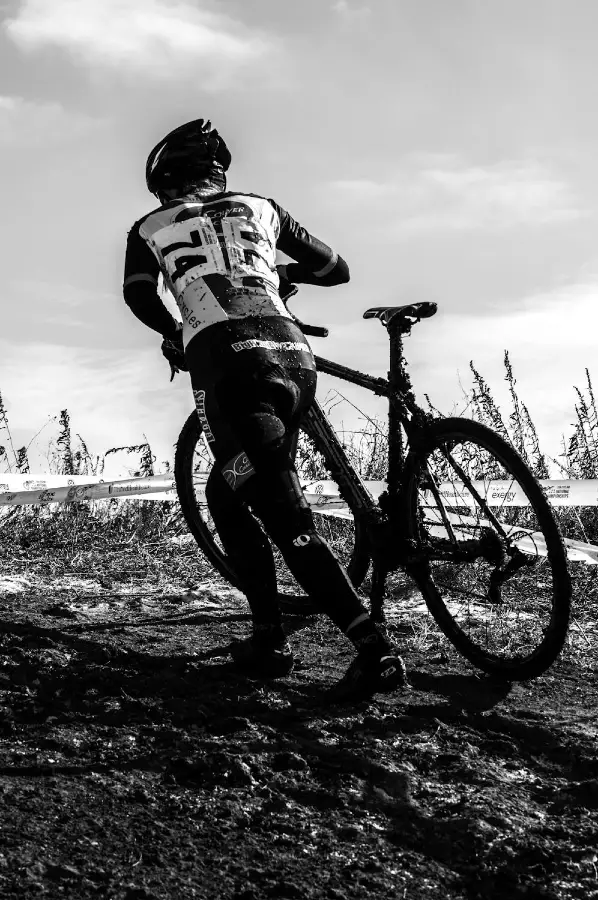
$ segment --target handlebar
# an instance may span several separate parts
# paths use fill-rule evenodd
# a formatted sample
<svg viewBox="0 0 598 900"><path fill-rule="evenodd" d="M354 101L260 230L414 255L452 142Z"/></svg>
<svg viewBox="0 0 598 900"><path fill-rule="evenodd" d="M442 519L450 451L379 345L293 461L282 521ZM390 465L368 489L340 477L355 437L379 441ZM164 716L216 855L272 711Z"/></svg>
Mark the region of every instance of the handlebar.
<svg viewBox="0 0 598 900"><path fill-rule="evenodd" d="M295 322L303 332L306 335L321 337L327 337L329 334L329 329L325 327L308 325L300 320L293 314L291 314Z"/></svg>
<svg viewBox="0 0 598 900"><path fill-rule="evenodd" d="M310 325L303 322L288 308L287 301L298 292L297 286L290 283L289 288L281 298L288 312L293 320L303 332L306 335L317 337L327 337L329 334L329 329L325 327Z"/></svg>

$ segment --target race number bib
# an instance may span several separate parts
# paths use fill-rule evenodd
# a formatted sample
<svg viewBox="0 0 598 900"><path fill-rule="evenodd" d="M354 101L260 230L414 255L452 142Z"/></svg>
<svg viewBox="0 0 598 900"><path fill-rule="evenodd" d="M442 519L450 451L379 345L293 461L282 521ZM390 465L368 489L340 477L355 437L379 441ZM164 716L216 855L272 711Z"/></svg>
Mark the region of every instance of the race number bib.
<svg viewBox="0 0 598 900"><path fill-rule="evenodd" d="M219 274L235 279L249 274L272 278L272 266L275 262L275 250L264 229L254 220L243 218L214 218L206 216L195 216L183 221L176 222L154 233L153 238L157 249L163 260L166 271L175 291L179 293L189 284L199 278L211 274Z"/></svg>

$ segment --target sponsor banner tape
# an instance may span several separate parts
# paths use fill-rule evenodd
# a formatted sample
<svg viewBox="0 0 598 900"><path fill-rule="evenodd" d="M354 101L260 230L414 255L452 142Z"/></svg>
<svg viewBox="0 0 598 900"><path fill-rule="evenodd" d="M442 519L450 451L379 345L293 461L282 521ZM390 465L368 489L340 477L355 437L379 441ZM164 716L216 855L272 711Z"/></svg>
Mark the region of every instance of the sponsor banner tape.
<svg viewBox="0 0 598 900"><path fill-rule="evenodd" d="M96 499L123 499L139 497L145 500L177 500L177 495L173 476L165 474L125 480L90 482L89 476L31 475L18 475L6 473L0 476L0 506L31 505L45 505L49 503L65 503ZM546 480L540 481L553 506L598 506L598 479L569 481ZM314 512L346 519L352 519L352 513L340 496L336 482L323 480L303 484L305 495ZM489 483L475 482L478 489L491 507L527 505L527 498L507 482L496 481ZM569 559L598 565L598 546L565 538ZM518 529L523 533L518 545L525 552L545 554L546 550L540 535ZM441 484L438 488L445 500L468 507L467 500L455 492L453 484ZM205 483L208 475L195 475L195 489L199 504L205 501ZM385 488L383 481L366 481L365 484L375 499ZM457 526L467 524L463 517L449 513L449 519ZM439 523L437 527L439 532L445 529Z"/></svg>
<svg viewBox="0 0 598 900"><path fill-rule="evenodd" d="M519 538L513 542L525 553L536 556L547 556L547 547L542 534L516 525L510 526L505 522L501 522L507 534L516 534ZM598 565L598 546L570 539L564 539L567 552L568 560ZM472 528L491 524L482 519L476 519L448 512L447 517L457 537L465 540L471 537ZM429 531L434 535L445 538L449 535L442 521L439 509L430 509L426 513L425 518Z"/></svg>
<svg viewBox="0 0 598 900"><path fill-rule="evenodd" d="M109 497L144 495L144 499L168 500L176 496L173 476L166 474L123 480L107 481L87 475L65 475L0 473L0 505L15 505L54 502L69 502L82 499L99 499ZM552 506L598 506L598 479L574 480L539 480ZM473 485L490 506L528 506L527 498L519 486L506 481L477 482ZM333 481L321 480L302 483L309 505L331 509L345 507L344 501L340 498L337 484ZM439 484L440 495L449 502L464 506L468 505L468 498L460 494L452 483ZM383 481L369 480L364 482L373 497L377 498L387 485ZM200 495L207 475L196 475L196 489Z"/></svg>
<svg viewBox="0 0 598 900"><path fill-rule="evenodd" d="M113 481L92 481L89 476L14 475L8 473L0 476L0 506L29 505L46 505L50 503L65 503L96 499L128 498L140 496L144 499L177 500L173 475L157 475L148 477Z"/></svg>
<svg viewBox="0 0 598 900"><path fill-rule="evenodd" d="M348 520L352 519L351 511L340 499L336 483L332 481L319 481L304 485L305 494L314 512ZM592 504L579 502L581 496L591 497L598 489L598 480L582 482L576 481L545 481L539 482L546 488L551 504L560 506L597 505L596 499ZM487 484L481 492L486 497L489 506L518 506L527 505L527 499L508 489L508 484L504 482L493 482L496 487L487 492ZM569 560L598 565L598 546L583 542L565 538L564 542ZM532 555L547 556L546 544L541 534L535 533L528 529L516 528L522 537L515 542L521 550ZM465 539L471 536L470 525L481 525L483 520L476 520L449 512L448 518L458 537ZM430 528L432 533L446 538L446 530L441 522L439 511L430 507L427 512L431 524ZM550 494L550 489L556 487L555 491L557 498L562 500L565 494L561 486L578 485L589 484L594 486L586 493L571 491L566 492L565 502L554 502ZM375 498L385 489L385 482L365 481L366 485ZM440 491L445 499L455 501L456 496L452 485L440 485ZM463 507L470 505L462 501ZM480 489L483 483L477 483Z"/></svg>
<svg viewBox="0 0 598 900"><path fill-rule="evenodd" d="M560 480L545 479L539 482L552 506L598 506L598 479ZM477 481L473 483L474 488L484 497L489 506L528 506L528 500L522 489L511 482L495 480L487 482ZM339 500L338 485L333 481L320 480L304 484L303 489L311 505L331 507ZM470 505L468 498L463 496L452 483L439 484L439 492L444 499L465 506ZM376 499L386 486L384 481L365 481L364 484Z"/></svg>
<svg viewBox="0 0 598 900"><path fill-rule="evenodd" d="M94 480L89 475L5 474L0 474L0 505L42 504L50 502L70 502L77 500L144 495L144 499L166 500L176 497L174 478L168 474L114 481ZM598 479L582 480L541 480L540 483L553 506L598 506ZM491 507L520 506L528 505L527 498L519 486L506 481L478 482L473 485ZM347 507L339 495L338 486L334 481L321 480L302 484L308 502L315 507L331 509ZM441 496L449 502L464 506L469 505L468 497L460 494L452 483L438 485ZM363 482L375 499L386 488L385 482L372 480ZM196 490L200 496L207 476L199 474L196 478Z"/></svg>

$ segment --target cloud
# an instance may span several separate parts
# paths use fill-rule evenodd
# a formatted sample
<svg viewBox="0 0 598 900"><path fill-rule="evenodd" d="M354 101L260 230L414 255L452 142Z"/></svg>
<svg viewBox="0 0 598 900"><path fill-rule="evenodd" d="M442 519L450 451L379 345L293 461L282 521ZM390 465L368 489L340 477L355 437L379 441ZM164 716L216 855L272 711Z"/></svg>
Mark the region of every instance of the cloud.
<svg viewBox="0 0 598 900"><path fill-rule="evenodd" d="M356 24L362 21L371 15L371 8L367 6L352 6L345 0L337 0L332 4L332 9L345 23Z"/></svg>
<svg viewBox="0 0 598 900"><path fill-rule="evenodd" d="M338 193L354 201L376 205L383 200L398 212L398 218L391 230L394 237L432 230L502 229L517 226L535 226L556 224L582 218L589 214L577 201L568 184L535 160L507 161L489 166L466 166L450 157L426 160L427 164L418 167L408 160L400 172L385 182L363 179L335 181L332 186Z"/></svg>
<svg viewBox="0 0 598 900"><path fill-rule="evenodd" d="M85 115L68 110L58 103L40 103L29 101L17 96L0 96L0 146L35 146L40 144L59 143L67 139L88 133L101 125L101 121Z"/></svg>
<svg viewBox="0 0 598 900"><path fill-rule="evenodd" d="M200 3L187 0L50 0L23 0L19 13L4 24L9 37L23 49L30 51L53 46L66 50L81 64L92 67L106 67L132 73L141 71L147 76L159 78L178 78L182 71L191 68L202 77L202 86L221 87L239 66L260 57L270 48L264 36L243 26L223 13L200 8Z"/></svg>

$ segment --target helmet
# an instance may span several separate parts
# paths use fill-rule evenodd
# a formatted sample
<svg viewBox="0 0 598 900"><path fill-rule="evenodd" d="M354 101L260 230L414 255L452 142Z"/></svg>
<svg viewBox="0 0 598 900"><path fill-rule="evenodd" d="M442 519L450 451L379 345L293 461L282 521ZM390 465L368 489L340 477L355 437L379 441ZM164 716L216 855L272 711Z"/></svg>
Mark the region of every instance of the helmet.
<svg viewBox="0 0 598 900"><path fill-rule="evenodd" d="M215 174L222 175L230 167L231 155L225 143L209 120L198 119L189 122L173 130L156 145L148 156L146 167L146 181L149 191L156 195L165 188L179 188L206 179Z"/></svg>

